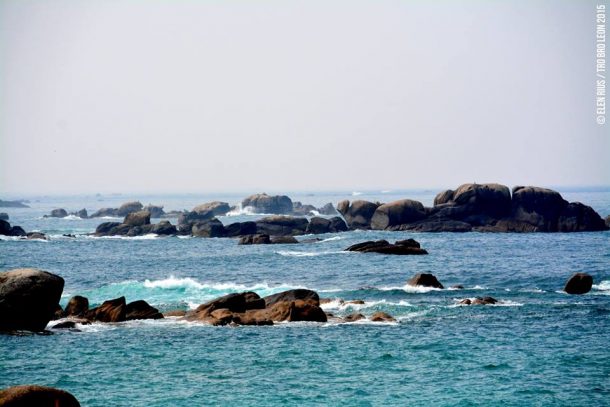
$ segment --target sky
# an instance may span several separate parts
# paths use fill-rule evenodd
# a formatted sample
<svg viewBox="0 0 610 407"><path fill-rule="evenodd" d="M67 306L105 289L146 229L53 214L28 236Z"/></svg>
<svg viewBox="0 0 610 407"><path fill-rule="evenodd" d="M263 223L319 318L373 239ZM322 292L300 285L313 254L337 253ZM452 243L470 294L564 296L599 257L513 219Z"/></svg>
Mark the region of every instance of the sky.
<svg viewBox="0 0 610 407"><path fill-rule="evenodd" d="M0 195L127 192L297 191L450 188L469 182L498 182L508 185L575 186L610 185L610 130L595 121L595 1L404 1L374 0L122 1L4 0L0 1Z"/></svg>

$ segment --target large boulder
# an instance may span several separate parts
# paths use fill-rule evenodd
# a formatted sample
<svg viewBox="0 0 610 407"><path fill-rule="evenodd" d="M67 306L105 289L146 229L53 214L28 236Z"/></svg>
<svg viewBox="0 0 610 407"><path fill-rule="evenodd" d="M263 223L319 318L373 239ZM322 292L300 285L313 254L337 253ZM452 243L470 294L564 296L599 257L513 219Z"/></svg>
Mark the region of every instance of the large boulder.
<svg viewBox="0 0 610 407"><path fill-rule="evenodd" d="M0 235L9 236L26 236L26 232L19 226L11 226L10 223L4 220L0 220Z"/></svg>
<svg viewBox="0 0 610 407"><path fill-rule="evenodd" d="M214 319L219 319L220 315L211 315L218 310L226 310L232 313L243 313L248 310L264 308L264 303L256 293L250 292L244 292L240 293L232 293L210 301L199 306L198 308L191 312L187 313L186 318L189 320L195 320L214 323ZM225 316L226 318L226 313L222 312Z"/></svg>
<svg viewBox="0 0 610 407"><path fill-rule="evenodd" d="M122 204L116 211L116 216L127 216L129 213L141 211L143 209L143 205L138 201L133 201Z"/></svg>
<svg viewBox="0 0 610 407"><path fill-rule="evenodd" d="M263 298L267 308L279 302L290 302L294 301L299 300L310 303L319 307L320 303L319 295L314 291L306 289L293 289L270 295Z"/></svg>
<svg viewBox="0 0 610 407"><path fill-rule="evenodd" d="M125 315L125 319L128 320L156 319L162 319L163 315L157 309L153 307L143 300L139 300L131 302L126 305Z"/></svg>
<svg viewBox="0 0 610 407"><path fill-rule="evenodd" d="M0 406L7 407L80 407L78 400L71 394L62 390L48 387L33 385L21 385L7 388L0 390Z"/></svg>
<svg viewBox="0 0 610 407"><path fill-rule="evenodd" d="M319 208L318 209L319 214L324 215L336 215L339 213L338 212L331 202L330 204L330 202Z"/></svg>
<svg viewBox="0 0 610 407"><path fill-rule="evenodd" d="M440 193L434 198L435 208L434 214L442 218L448 218L456 220L462 220L475 225L490 224L493 220L502 218L509 215L511 210L511 197L510 190L506 186L498 184L463 184L454 191L448 190Z"/></svg>
<svg viewBox="0 0 610 407"><path fill-rule="evenodd" d="M255 213L272 214L291 214L293 210L293 205L292 201L288 196L282 195L270 196L265 193L248 196L241 203L242 208L251 208Z"/></svg>
<svg viewBox="0 0 610 407"><path fill-rule="evenodd" d="M79 295L76 295L71 298L68 303L64 311L64 316L68 317L72 316L77 317L84 317L89 309L89 302L87 298Z"/></svg>
<svg viewBox="0 0 610 407"><path fill-rule="evenodd" d="M158 223L153 225L151 230L151 234L152 233L159 235L173 235L177 234L177 230L175 226L173 225L168 221L161 221Z"/></svg>
<svg viewBox="0 0 610 407"><path fill-rule="evenodd" d="M343 201L338 204L337 209L342 215L350 229L370 229L371 225L371 220L376 210L381 205L378 203L374 203L362 200L356 200L351 203L348 201Z"/></svg>
<svg viewBox="0 0 610 407"><path fill-rule="evenodd" d="M418 273L407 282L408 286L413 286L430 287L434 288L443 289L443 286L433 274L423 273Z"/></svg>
<svg viewBox="0 0 610 407"><path fill-rule="evenodd" d="M35 269L17 269L0 273L0 330L17 330L40 331L44 330L48 322L52 319L59 302L64 285L64 280L59 276L43 271Z"/></svg>
<svg viewBox="0 0 610 407"><path fill-rule="evenodd" d="M165 211L163 210L163 206L149 204L143 208L143 210L149 212L151 218L160 218L164 216L165 215Z"/></svg>
<svg viewBox="0 0 610 407"><path fill-rule="evenodd" d="M559 232L600 231L607 230L608 228L601 216L590 207L578 202L574 202L568 204L560 214L557 227Z"/></svg>
<svg viewBox="0 0 610 407"><path fill-rule="evenodd" d="M435 196L433 204L436 206L445 204L450 203L453 199L454 191L450 189L442 191Z"/></svg>
<svg viewBox="0 0 610 407"><path fill-rule="evenodd" d="M248 221L244 222L236 222L225 226L225 235L228 237L236 237L240 236L253 235L257 233L257 227L256 222L252 221Z"/></svg>
<svg viewBox="0 0 610 407"><path fill-rule="evenodd" d="M398 255L420 255L429 254L426 250L421 248L419 243L411 238L406 240L398 241L392 244L385 240L369 241L352 245L348 247L345 251L350 251L366 253L374 253Z"/></svg>
<svg viewBox="0 0 610 407"><path fill-rule="evenodd" d="M86 313L86 318L93 321L106 322L122 322L126 320L126 314L127 306L125 297L121 297L110 300L104 302L99 306L90 310Z"/></svg>
<svg viewBox="0 0 610 407"><path fill-rule="evenodd" d="M123 223L130 226L138 226L149 225L151 216L150 212L146 211L139 211L135 212L131 212L126 215Z"/></svg>
<svg viewBox="0 0 610 407"><path fill-rule="evenodd" d="M271 215L273 216L268 216L256 221L257 229L257 234L266 234L274 236L280 236L301 235L305 233L309 223L306 218L277 215Z"/></svg>
<svg viewBox="0 0 610 407"><path fill-rule="evenodd" d="M565 284L564 291L569 294L583 294L588 293L591 289L593 284L593 280L592 276L586 273L576 273L571 276Z"/></svg>
<svg viewBox="0 0 610 407"><path fill-rule="evenodd" d="M78 217L82 219L87 219L88 217L88 213L86 209L84 208L82 209L77 211L71 214Z"/></svg>
<svg viewBox="0 0 610 407"><path fill-rule="evenodd" d="M426 217L424 206L420 202L408 199L404 199L381 205L377 207L371 219L370 225L371 229L382 230L395 226L420 221Z"/></svg>
<svg viewBox="0 0 610 407"><path fill-rule="evenodd" d="M231 209L230 205L226 202L214 201L199 205L193 208L191 212L195 212L198 215L203 219L208 218L208 219L216 216L223 216L227 214Z"/></svg>
<svg viewBox="0 0 610 407"><path fill-rule="evenodd" d="M511 220L524 223L534 226L535 231L546 232L553 232L558 230L558 221L560 216L569 204L564 200L558 192L548 189L538 187L526 186L527 187L518 186L513 188Z"/></svg>
<svg viewBox="0 0 610 407"><path fill-rule="evenodd" d="M63 218L67 216L68 216L68 214L66 210L62 208L57 208L59 209L53 209L50 213L49 217Z"/></svg>
<svg viewBox="0 0 610 407"><path fill-rule="evenodd" d="M225 230L222 222L215 218L203 221L199 221L192 224L191 229L191 235L198 237L225 237Z"/></svg>
<svg viewBox="0 0 610 407"><path fill-rule="evenodd" d="M251 235L241 236L237 244L241 245L264 244L271 244L271 240L269 235L263 234L255 234Z"/></svg>

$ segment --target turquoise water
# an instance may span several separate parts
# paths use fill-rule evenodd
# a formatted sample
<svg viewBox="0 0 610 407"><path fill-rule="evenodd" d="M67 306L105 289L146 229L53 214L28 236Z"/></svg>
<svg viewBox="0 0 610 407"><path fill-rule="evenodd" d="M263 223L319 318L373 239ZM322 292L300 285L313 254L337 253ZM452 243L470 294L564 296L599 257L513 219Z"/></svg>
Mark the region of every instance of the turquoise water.
<svg viewBox="0 0 610 407"><path fill-rule="evenodd" d="M84 326L81 332L57 331L52 335L0 336L0 387L24 383L35 383L68 389L86 406L300 405L514 405L610 405L610 232L565 234L440 234L360 231L322 236L323 242L297 245L239 246L232 239L164 238L62 238L61 233L90 233L101 220L44 219L40 217L57 206L72 210L115 206L131 198L166 205L166 209L183 209L215 198L237 203L242 195L206 197L200 196L102 197L33 197L30 209L8 209L12 223L51 234L51 241L0 241L0 269L38 267L61 275L66 281L63 303L73 294L86 295L93 304L125 294L128 301L143 299L162 310L188 309L216 296L239 290L253 290L262 295L300 286L317 290L322 297L365 300L365 305L342 305L336 300L324 306L326 310L342 316L356 311L368 316L379 309L396 316L398 323L294 323L263 327L212 327L171 319ZM341 252L348 245L370 239L398 240L410 237L418 239L431 255L407 257ZM595 289L583 296L568 296L560 291L566 279L574 272L589 272L595 279ZM590 204L604 216L610 214L610 193L602 191L564 191L564 197ZM446 287L462 283L464 290L415 290L405 286L405 281L418 272L433 272ZM435 193L415 190L409 194L365 193L358 198L389 201L403 196L418 199L429 205ZM292 195L295 200L318 205L350 196L340 194ZM488 294L501 301L497 306L458 306L458 300ZM251 217L241 214L224 222Z"/></svg>

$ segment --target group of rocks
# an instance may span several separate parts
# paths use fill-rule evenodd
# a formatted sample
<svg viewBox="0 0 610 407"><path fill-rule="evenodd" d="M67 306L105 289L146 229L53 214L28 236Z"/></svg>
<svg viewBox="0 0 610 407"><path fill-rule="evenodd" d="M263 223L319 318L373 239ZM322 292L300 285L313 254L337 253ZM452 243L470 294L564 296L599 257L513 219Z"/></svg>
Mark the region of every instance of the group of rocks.
<svg viewBox="0 0 610 407"><path fill-rule="evenodd" d="M420 202L408 199L400 200L384 204L358 200L351 203L347 200L339 202L337 209L342 214L350 229L397 230L405 230L423 232L466 232L471 231L494 232L572 232L609 230L610 217L605 221L590 207L578 202L567 202L558 192L548 189L529 186L516 186L510 191L506 186L498 184L463 184L455 190L442 191L435 197L433 207L424 207Z"/></svg>
<svg viewBox="0 0 610 407"><path fill-rule="evenodd" d="M18 226L13 226L6 220L0 219L0 235L7 236L16 237L20 237L26 239L47 239L46 235L40 232L26 232L22 227Z"/></svg>

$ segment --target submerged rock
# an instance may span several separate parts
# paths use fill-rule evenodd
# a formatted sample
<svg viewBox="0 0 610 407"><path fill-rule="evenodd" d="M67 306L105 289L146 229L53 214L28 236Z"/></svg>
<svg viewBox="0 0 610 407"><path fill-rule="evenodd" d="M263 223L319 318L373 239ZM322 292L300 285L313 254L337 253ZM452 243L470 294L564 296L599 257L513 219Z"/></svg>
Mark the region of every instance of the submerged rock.
<svg viewBox="0 0 610 407"><path fill-rule="evenodd" d="M413 286L430 287L434 288L443 289L443 286L433 274L425 273L418 273L410 279L407 283L408 285Z"/></svg>
<svg viewBox="0 0 610 407"><path fill-rule="evenodd" d="M376 322L396 322L396 319L390 315L384 312L378 311L373 314L370 318L371 321Z"/></svg>
<svg viewBox="0 0 610 407"><path fill-rule="evenodd" d="M365 319L365 317L363 314L359 313L353 313L344 317L344 321L347 322L355 322L359 320Z"/></svg>
<svg viewBox="0 0 610 407"><path fill-rule="evenodd" d="M58 276L38 269L16 269L0 273L0 330L25 330L37 332L44 330L47 324L53 317L59 302L64 285L64 279Z"/></svg>
<svg viewBox="0 0 610 407"><path fill-rule="evenodd" d="M19 385L0 390L0 406L9 407L80 407L78 400L71 394L65 391L53 388L34 385Z"/></svg>
<svg viewBox="0 0 610 407"><path fill-rule="evenodd" d="M477 297L473 299L472 299L467 298L462 300L457 304L466 305L492 305L497 303L499 301L494 298L489 296L484 296L486 297Z"/></svg>
<svg viewBox="0 0 610 407"><path fill-rule="evenodd" d="M367 253L374 253L398 255L421 255L428 254L428 252L420 247L420 244L416 241L412 239L406 239L408 240L396 241L393 245L386 240L370 241L356 244L348 247L345 251L351 251Z"/></svg>
<svg viewBox="0 0 610 407"><path fill-rule="evenodd" d="M48 238L44 233L38 232L30 232L26 233L26 238L29 240L48 240Z"/></svg>
<svg viewBox="0 0 610 407"><path fill-rule="evenodd" d="M569 278L564 287L564 291L569 294L583 294L588 293L591 289L593 284L593 280L592 276L586 273L575 273Z"/></svg>

